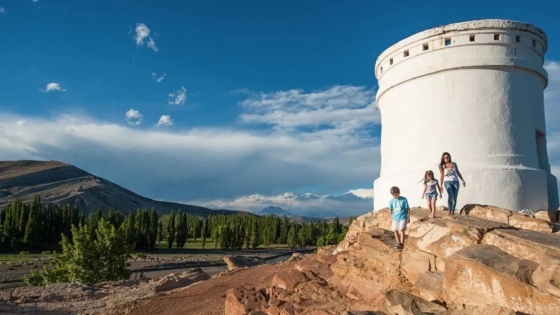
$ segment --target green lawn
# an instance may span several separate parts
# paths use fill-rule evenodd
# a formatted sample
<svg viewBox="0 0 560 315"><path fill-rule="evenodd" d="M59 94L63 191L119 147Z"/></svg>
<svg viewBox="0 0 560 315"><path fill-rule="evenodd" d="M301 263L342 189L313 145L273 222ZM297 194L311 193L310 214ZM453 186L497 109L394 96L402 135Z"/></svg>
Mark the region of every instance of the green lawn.
<svg viewBox="0 0 560 315"><path fill-rule="evenodd" d="M210 253L214 251L221 251L221 248L214 248L214 244L211 240L206 242L204 250L199 239L196 243L191 240L189 240L183 248L178 249L174 247L172 249L168 249L168 245L166 241L158 243L157 242L154 250L149 250L135 251L135 253L154 254L204 254L205 252ZM33 252L29 253L24 252L22 253L0 253L0 261L25 261L43 257L47 257L50 255L46 254ZM268 249L281 248L288 248L287 245L271 244ZM256 250L260 250L267 249L262 244Z"/></svg>
<svg viewBox="0 0 560 315"><path fill-rule="evenodd" d="M48 255L41 254L37 253L21 254L10 254L0 253L0 261L26 261L34 259L41 257L48 257Z"/></svg>
<svg viewBox="0 0 560 315"><path fill-rule="evenodd" d="M170 254L174 253L181 254L191 254L195 253L199 251L220 251L220 248L214 248L214 244L212 240L206 242L204 249L202 247L202 243L198 239L196 243L190 239L184 246L185 247L177 249L175 245L173 248L169 249L166 241L156 243L154 250L150 250L136 251L142 253L161 253ZM275 248L288 248L287 245L271 244L269 247L270 249ZM267 249L262 244L257 248L258 250Z"/></svg>

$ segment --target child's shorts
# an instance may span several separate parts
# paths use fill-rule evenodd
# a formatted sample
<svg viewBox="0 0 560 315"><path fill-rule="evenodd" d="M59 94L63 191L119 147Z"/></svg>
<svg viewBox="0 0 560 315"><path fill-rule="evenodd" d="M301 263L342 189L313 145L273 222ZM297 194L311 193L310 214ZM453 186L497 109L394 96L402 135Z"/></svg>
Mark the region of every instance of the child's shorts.
<svg viewBox="0 0 560 315"><path fill-rule="evenodd" d="M392 221L392 230L395 231L405 231L407 227L407 220L402 220L400 221Z"/></svg>
<svg viewBox="0 0 560 315"><path fill-rule="evenodd" d="M431 199L437 199L438 195L438 193L426 193L425 195L426 199L430 200Z"/></svg>

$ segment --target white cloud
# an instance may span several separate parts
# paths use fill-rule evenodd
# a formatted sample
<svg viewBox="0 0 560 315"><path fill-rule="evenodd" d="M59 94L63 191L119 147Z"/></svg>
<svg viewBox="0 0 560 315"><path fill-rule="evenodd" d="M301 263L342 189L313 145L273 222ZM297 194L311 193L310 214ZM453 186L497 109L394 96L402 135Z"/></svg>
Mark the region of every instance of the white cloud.
<svg viewBox="0 0 560 315"><path fill-rule="evenodd" d="M48 83L45 88L46 89L40 89L39 91L47 93L46 92L56 91L65 92L67 91L61 87L59 83L51 82L53 83Z"/></svg>
<svg viewBox="0 0 560 315"><path fill-rule="evenodd" d="M183 105L185 102L187 98L186 91L186 89L187 88L183 87L174 93L172 93L168 94L168 104L173 105Z"/></svg>
<svg viewBox="0 0 560 315"><path fill-rule="evenodd" d="M159 120L157 124L157 126L165 125L169 126L174 124L173 123L170 116L168 115L162 115Z"/></svg>
<svg viewBox="0 0 560 315"><path fill-rule="evenodd" d="M373 188L360 188L362 189L357 189L348 191L348 193L352 194L363 199L373 199L374 193Z"/></svg>
<svg viewBox="0 0 560 315"><path fill-rule="evenodd" d="M28 123L24 120L18 120L16 123L17 126L24 126Z"/></svg>
<svg viewBox="0 0 560 315"><path fill-rule="evenodd" d="M240 116L241 120L248 123L264 123L272 125L277 129L292 130L300 130L304 128L314 128L327 126L335 130L330 129L323 132L337 133L345 136L370 137L366 127L380 123L380 114L375 107L375 91L362 86L334 86L328 89L306 93L301 90L293 90L268 93L249 93L249 98L241 103L249 112Z"/></svg>
<svg viewBox="0 0 560 315"><path fill-rule="evenodd" d="M256 213L268 206L277 206L292 214L305 216L311 213L327 213L333 215L346 216L359 215L372 210L373 202L370 200L358 197L352 194L350 196L346 195L336 196L327 195L305 194L298 194L291 192L287 192L277 195L270 195L254 194L237 198L232 200L215 200L210 202L194 203L199 205L215 209L226 209L252 211Z"/></svg>
<svg viewBox="0 0 560 315"><path fill-rule="evenodd" d="M159 77L157 73L152 72L151 76L153 80L157 82L157 83L161 83L164 79L165 77L165 73Z"/></svg>
<svg viewBox="0 0 560 315"><path fill-rule="evenodd" d="M6 10L2 7L0 7L0 14L3 14L5 11Z"/></svg>
<svg viewBox="0 0 560 315"><path fill-rule="evenodd" d="M138 47L139 46L143 46L145 39L148 38L147 45L147 47L157 52L158 51L158 47L156 46L155 42L152 37L149 37L151 31L148 27L148 26L143 23L138 23L136 24L135 33L136 33L133 37Z"/></svg>
<svg viewBox="0 0 560 315"><path fill-rule="evenodd" d="M126 119L129 124L139 125L142 122L143 116L139 111L132 108L125 113L125 115Z"/></svg>
<svg viewBox="0 0 560 315"><path fill-rule="evenodd" d="M158 50L158 48L153 39L153 38L150 37L147 43L147 47L157 52Z"/></svg>
<svg viewBox="0 0 560 315"><path fill-rule="evenodd" d="M178 126L172 129L146 128L133 128L132 125L142 120L141 114L133 108L125 116L131 125L97 120L93 118L69 114L47 119L0 112L0 121L5 122L0 128L0 159L25 159L58 160L73 164L94 174L105 178L145 196L158 199L191 202L231 202L250 195L274 196L283 192L312 190L320 194L348 191L348 187L363 187L360 183L372 182L379 172L379 150L377 138L368 134L368 125L375 123L375 111L361 115L356 124L345 124L330 118L324 128L311 128L299 130L284 127L283 121L273 122L271 128L263 129L261 125L243 122L243 126L221 127L208 126L187 128ZM348 211L344 205L356 201L365 205L363 211L371 211L371 201L348 194L339 197L322 197L315 201L310 194L292 211L303 211L307 209ZM362 108L349 101L344 102L337 96L339 105L334 110L340 112L339 121L354 120L352 110L363 112ZM348 93L347 98L357 99L365 93L365 89L356 89L354 94ZM322 91L312 92L321 95L337 95L330 89L339 90L338 86ZM243 115L256 113L253 106L245 106ZM16 128L17 120L28 121L26 128ZM298 115L292 111L285 115ZM260 111L263 115L271 111Z"/></svg>

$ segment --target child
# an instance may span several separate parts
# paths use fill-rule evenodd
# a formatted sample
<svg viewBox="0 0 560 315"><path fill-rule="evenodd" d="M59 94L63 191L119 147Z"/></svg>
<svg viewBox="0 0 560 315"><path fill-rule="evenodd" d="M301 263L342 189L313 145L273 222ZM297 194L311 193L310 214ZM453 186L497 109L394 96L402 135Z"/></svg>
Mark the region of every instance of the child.
<svg viewBox="0 0 560 315"><path fill-rule="evenodd" d="M392 229L394 232L397 243L396 248L401 250L404 246L404 240L407 223L410 223L410 214L408 202L405 197L400 196L400 190L397 186L390 188L390 192L393 197L390 201L389 206L392 216Z"/></svg>
<svg viewBox="0 0 560 315"><path fill-rule="evenodd" d="M430 210L430 214L429 218L435 218L435 213L436 203L438 195L437 191L439 190L440 198L442 197L442 188L438 181L434 179L434 174L431 170L427 170L425 174L423 181L424 181L424 189L422 194L422 198L426 197L428 205L428 209Z"/></svg>

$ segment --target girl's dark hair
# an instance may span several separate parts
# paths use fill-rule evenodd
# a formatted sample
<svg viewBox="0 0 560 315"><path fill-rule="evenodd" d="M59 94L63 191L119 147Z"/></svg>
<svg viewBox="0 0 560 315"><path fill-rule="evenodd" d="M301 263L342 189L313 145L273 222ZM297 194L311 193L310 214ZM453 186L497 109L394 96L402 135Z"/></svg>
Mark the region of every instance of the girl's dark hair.
<svg viewBox="0 0 560 315"><path fill-rule="evenodd" d="M424 179L424 183L427 183L428 181L428 175L431 175L433 180L434 179L435 179L433 171L429 170L425 172Z"/></svg>
<svg viewBox="0 0 560 315"><path fill-rule="evenodd" d="M439 166L440 168L444 168L445 163L444 158L445 155L449 156L449 162L452 163L451 155L447 152L444 152L441 157L440 163Z"/></svg>

